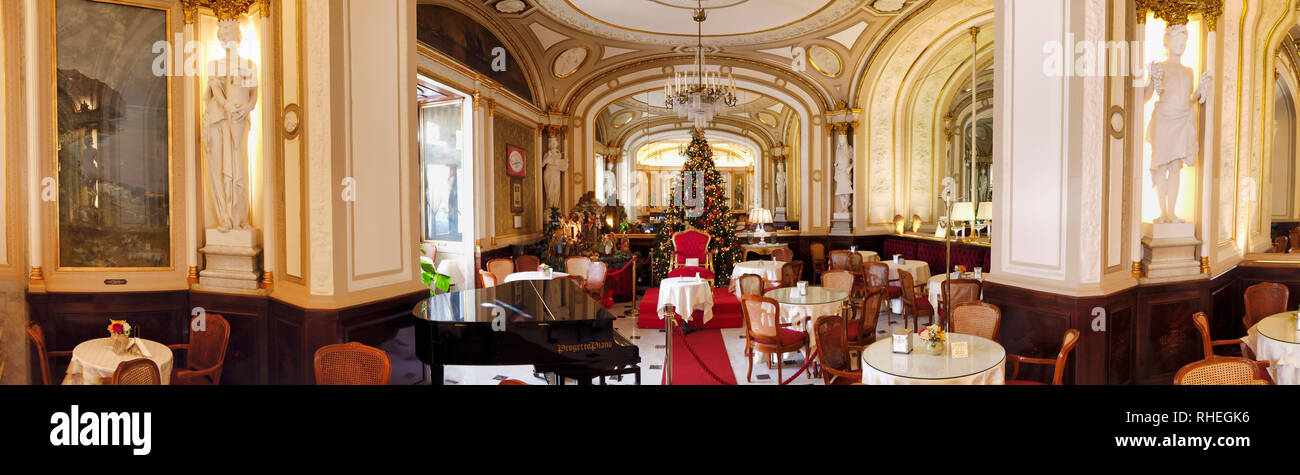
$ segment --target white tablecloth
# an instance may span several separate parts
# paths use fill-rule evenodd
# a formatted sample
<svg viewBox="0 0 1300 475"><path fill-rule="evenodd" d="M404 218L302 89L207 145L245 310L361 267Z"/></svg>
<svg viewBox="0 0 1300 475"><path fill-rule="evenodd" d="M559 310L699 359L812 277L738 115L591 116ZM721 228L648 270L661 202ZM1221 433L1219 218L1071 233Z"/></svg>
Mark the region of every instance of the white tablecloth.
<svg viewBox="0 0 1300 475"><path fill-rule="evenodd" d="M87 340L75 347L63 384L99 385L108 383L120 363L142 357L141 350L134 347L125 354L120 355L113 352L109 337ZM143 346L151 360L158 365L162 384L168 384L173 365L173 352L163 344L145 339L133 339L137 344Z"/></svg>
<svg viewBox="0 0 1300 475"><path fill-rule="evenodd" d="M879 371L869 365L863 365L862 383L871 385L1005 385L1004 365L997 365L984 372L964 377L949 379L918 379L897 377Z"/></svg>
<svg viewBox="0 0 1300 475"><path fill-rule="evenodd" d="M927 297L933 308L937 310L939 307L939 300L942 296L942 284L945 280L945 275L942 274L933 276L928 279L927 290ZM965 273L962 278L973 279L974 273ZM982 274L987 276L987 273Z"/></svg>
<svg viewBox="0 0 1300 475"><path fill-rule="evenodd" d="M1275 339L1259 334L1258 325L1273 325L1275 333L1279 327L1286 331L1294 333L1297 322L1293 320L1295 313L1289 312L1284 314L1267 317L1249 329L1245 342L1252 349L1258 361L1267 361L1271 364L1268 369L1276 384L1283 385L1300 385L1300 344Z"/></svg>
<svg viewBox="0 0 1300 475"><path fill-rule="evenodd" d="M1006 350L999 344L991 340L971 335L948 333L949 339L942 355L929 355L924 344L916 334L912 333L914 351L910 354L896 354L892 352L892 337L872 344L861 354L862 383L876 385L1005 385L1004 369L1006 361ZM962 358L952 358L952 345L957 342L966 342L969 356ZM979 368L988 368L981 371L974 371Z"/></svg>
<svg viewBox="0 0 1300 475"><path fill-rule="evenodd" d="M694 310L703 310L703 319L702 323L707 324L712 318L713 297L711 281L705 280L698 280L694 277L664 278L660 284L660 290L656 307L657 314L666 305L672 304L675 308L677 313L687 321L691 321Z"/></svg>
<svg viewBox="0 0 1300 475"><path fill-rule="evenodd" d="M890 267L890 274L889 279L892 281L898 280L899 276L898 272L900 269L908 272L912 275L915 284L920 284L928 281L931 277L928 263L918 260L905 260L902 265L897 264L891 259L884 262ZM899 314L903 313L902 303L901 299L894 299L890 301L890 309L892 313ZM890 282L890 285L900 285L902 283Z"/></svg>
<svg viewBox="0 0 1300 475"><path fill-rule="evenodd" d="M879 255L874 251L861 250L857 251L862 257L864 262L880 262L881 260Z"/></svg>
<svg viewBox="0 0 1300 475"><path fill-rule="evenodd" d="M776 282L781 280L781 267L784 267L785 263L778 260L746 260L746 262L739 263L732 267L732 285L740 281L740 276L744 276L748 273L758 276L769 282Z"/></svg>
<svg viewBox="0 0 1300 475"><path fill-rule="evenodd" d="M517 272L510 274L505 278L503 283L507 283L519 281L553 280L551 279L567 277L569 275L562 272L552 271L552 276L549 278L545 277L543 273L539 271L528 271L524 272Z"/></svg>

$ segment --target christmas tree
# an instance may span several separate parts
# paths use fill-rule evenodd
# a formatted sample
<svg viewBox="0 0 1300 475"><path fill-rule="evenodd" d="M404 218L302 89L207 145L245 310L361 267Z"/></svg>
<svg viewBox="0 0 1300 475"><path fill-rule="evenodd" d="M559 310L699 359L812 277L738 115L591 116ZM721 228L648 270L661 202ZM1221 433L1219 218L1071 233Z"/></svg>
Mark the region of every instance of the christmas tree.
<svg viewBox="0 0 1300 475"><path fill-rule="evenodd" d="M675 185L673 204L664 212L664 219L657 233L655 246L652 250L654 276L656 280L664 279L673 267L672 257L674 249L671 234L691 228L698 229L711 235L709 250L712 255L713 271L716 277L715 286L728 286L733 265L741 256L740 244L732 226L729 206L726 198L723 179L715 167L711 148L704 136L702 129L694 129L692 139L686 151L687 160L683 169L683 180ZM703 177L703 187L697 181Z"/></svg>

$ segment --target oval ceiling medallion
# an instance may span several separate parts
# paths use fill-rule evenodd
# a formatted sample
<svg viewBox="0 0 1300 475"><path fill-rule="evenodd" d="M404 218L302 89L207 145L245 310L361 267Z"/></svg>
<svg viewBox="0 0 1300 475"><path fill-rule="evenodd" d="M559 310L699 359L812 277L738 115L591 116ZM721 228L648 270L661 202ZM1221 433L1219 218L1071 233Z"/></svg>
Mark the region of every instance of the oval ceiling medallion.
<svg viewBox="0 0 1300 475"><path fill-rule="evenodd" d="M775 127L777 123L777 119L775 115L770 112L762 111L758 113L757 112L756 117L760 122L769 127Z"/></svg>
<svg viewBox="0 0 1300 475"><path fill-rule="evenodd" d="M612 121L614 127L619 128L626 125L634 119L635 115L634 111L626 111L626 110L615 115Z"/></svg>
<svg viewBox="0 0 1300 475"><path fill-rule="evenodd" d="M563 79L573 75L582 66L589 54L589 50L585 47L574 47L566 50L557 56L553 64L553 75L557 78Z"/></svg>
<svg viewBox="0 0 1300 475"><path fill-rule="evenodd" d="M502 13L512 14L521 12L526 8L526 4L520 0L502 0L495 5L496 10Z"/></svg>
<svg viewBox="0 0 1300 475"><path fill-rule="evenodd" d="M575 29L601 37L618 41L669 46L692 43L697 34L700 26L691 20L692 10L701 5L708 13L708 20L701 27L708 46L741 46L786 41L808 34L839 21L857 10L861 0L637 0L536 0L529 3L551 17Z"/></svg>
<svg viewBox="0 0 1300 475"><path fill-rule="evenodd" d="M842 62L837 53L830 49L819 45L814 45L808 49L809 62L819 72L829 77L833 77L838 76L842 69Z"/></svg>

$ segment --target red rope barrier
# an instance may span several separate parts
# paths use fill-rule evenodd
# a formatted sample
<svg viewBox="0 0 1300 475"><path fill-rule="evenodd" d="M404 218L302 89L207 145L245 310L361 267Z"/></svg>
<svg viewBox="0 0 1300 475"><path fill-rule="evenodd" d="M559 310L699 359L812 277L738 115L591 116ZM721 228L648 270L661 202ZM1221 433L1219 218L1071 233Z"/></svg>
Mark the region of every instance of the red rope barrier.
<svg viewBox="0 0 1300 475"><path fill-rule="evenodd" d="M737 383L729 383L718 376L705 364L690 344L685 334L681 329L679 325L675 322L669 322L668 324L673 327L677 334L681 335L687 349L690 354L694 357L697 362L706 372L711 377L720 384L725 385L734 385ZM668 365L673 364L670 360L665 366L665 371L668 371ZM675 318L675 316L670 316L667 318Z"/></svg>
<svg viewBox="0 0 1300 475"><path fill-rule="evenodd" d="M780 385L787 385L790 383L806 370L819 353L819 348L813 350L807 357L805 362L801 368L791 377L785 381L780 383Z"/></svg>

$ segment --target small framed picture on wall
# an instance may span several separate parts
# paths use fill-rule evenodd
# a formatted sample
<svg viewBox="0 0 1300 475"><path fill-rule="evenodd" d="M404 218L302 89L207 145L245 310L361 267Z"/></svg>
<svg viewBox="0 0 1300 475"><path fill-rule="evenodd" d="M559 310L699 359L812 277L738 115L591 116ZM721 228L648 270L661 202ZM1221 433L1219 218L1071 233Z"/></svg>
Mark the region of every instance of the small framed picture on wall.
<svg viewBox="0 0 1300 475"><path fill-rule="evenodd" d="M526 176L526 157L524 149L510 145L506 145L507 154L506 158L507 162L506 170L508 175L513 176L522 177Z"/></svg>
<svg viewBox="0 0 1300 475"><path fill-rule="evenodd" d="M522 197L522 183L518 180L512 180L511 187L511 213L519 214L523 212Z"/></svg>

